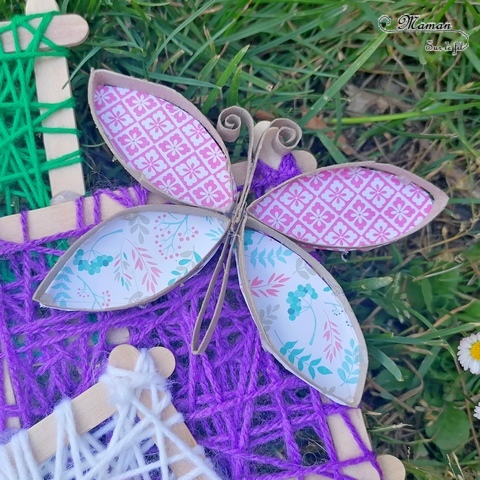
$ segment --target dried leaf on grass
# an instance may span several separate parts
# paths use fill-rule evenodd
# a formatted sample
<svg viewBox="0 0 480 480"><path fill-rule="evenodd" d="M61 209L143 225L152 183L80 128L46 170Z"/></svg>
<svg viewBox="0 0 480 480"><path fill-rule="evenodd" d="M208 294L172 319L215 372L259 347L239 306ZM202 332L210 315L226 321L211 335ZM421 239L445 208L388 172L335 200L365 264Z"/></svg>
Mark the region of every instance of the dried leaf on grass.
<svg viewBox="0 0 480 480"><path fill-rule="evenodd" d="M349 98L349 102L346 109L350 114L363 114L367 113L372 114L384 114L389 108L394 107L402 112L410 110L412 106L393 96L385 95L369 92L354 85L350 84L345 86L345 92Z"/></svg>
<svg viewBox="0 0 480 480"><path fill-rule="evenodd" d="M457 167L450 163L444 165L446 166L442 169L448 185L455 189L458 193L463 195L467 198L473 197L474 198L480 198L480 184L474 184L473 175L466 170Z"/></svg>

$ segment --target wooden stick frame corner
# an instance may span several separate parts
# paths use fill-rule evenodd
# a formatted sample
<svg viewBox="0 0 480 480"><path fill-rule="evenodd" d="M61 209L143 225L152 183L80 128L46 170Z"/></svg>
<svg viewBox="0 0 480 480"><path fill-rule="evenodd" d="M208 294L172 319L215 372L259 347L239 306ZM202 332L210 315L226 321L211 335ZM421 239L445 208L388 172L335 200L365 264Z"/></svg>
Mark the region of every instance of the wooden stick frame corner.
<svg viewBox="0 0 480 480"><path fill-rule="evenodd" d="M63 57L41 57L35 60L35 80L38 101L42 103L59 103L72 97L67 59ZM88 25L84 19L77 15L59 15L53 19L46 33L51 40L62 46L75 46L83 42L88 37ZM52 197L56 196L65 191L69 191L79 195L85 195L85 186L81 162L72 165L48 171ZM47 161L80 150L78 138L75 134L65 133L58 134L52 133L43 133L43 140ZM64 108L45 119L42 123L43 127L76 129L75 114L73 108ZM60 10L55 0L28 0L25 8L26 14L37 14ZM20 31L25 42L29 41L28 32Z"/></svg>
<svg viewBox="0 0 480 480"><path fill-rule="evenodd" d="M109 394L108 387L104 384L99 382L72 400L71 404L75 420L77 433L81 435L87 433L110 417L116 412L116 408L109 402ZM34 458L39 465L53 456L57 449L56 419L53 413L27 430L30 445ZM133 371L141 353L132 345L119 345L111 353L109 359L109 365L126 370ZM175 360L172 352L162 347L155 347L149 350L158 372L162 377L167 378L173 373L175 366ZM184 422L177 422L172 427L172 431L189 447L193 449L198 445ZM194 468L187 459L182 459L169 465L175 475L188 475ZM178 413L171 402L162 412L162 420L167 421ZM147 408L151 408L151 396L149 390L144 390L139 397L141 401ZM180 453L177 446L167 440L167 450L173 455ZM199 480L210 480L205 474L195 477Z"/></svg>

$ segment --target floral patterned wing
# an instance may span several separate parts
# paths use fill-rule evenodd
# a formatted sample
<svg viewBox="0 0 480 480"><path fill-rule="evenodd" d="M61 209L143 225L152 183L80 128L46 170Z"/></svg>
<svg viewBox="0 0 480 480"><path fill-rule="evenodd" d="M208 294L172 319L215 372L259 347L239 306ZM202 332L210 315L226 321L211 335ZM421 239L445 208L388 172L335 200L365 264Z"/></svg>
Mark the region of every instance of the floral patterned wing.
<svg viewBox="0 0 480 480"><path fill-rule="evenodd" d="M340 287L330 274L312 257L294 243L251 218L243 235L238 246L237 257L239 276L243 293L261 335L264 348L274 355L287 369L324 394L339 403L355 406L360 402L367 370L367 353L364 339L356 319Z"/></svg>
<svg viewBox="0 0 480 480"><path fill-rule="evenodd" d="M93 117L102 135L114 154L132 176L146 187L171 199L187 204L227 212L233 207L235 189L227 151L219 135L197 108L178 93L164 86L97 69L90 77L89 100Z"/></svg>
<svg viewBox="0 0 480 480"><path fill-rule="evenodd" d="M182 206L167 205L160 207L136 207L120 213L103 222L76 241L60 259L44 280L35 294L34 299L43 305L63 310L96 311L105 311L126 308L154 300L200 269L216 250L228 228L229 220L222 216L202 209Z"/></svg>
<svg viewBox="0 0 480 480"><path fill-rule="evenodd" d="M248 210L250 214L265 224L294 239L313 246L331 249L369 249L392 242L416 231L433 219L446 205L448 197L432 184L413 174L397 167L366 162L367 163L347 164L319 169L312 173L298 176L277 187L251 204Z"/></svg>

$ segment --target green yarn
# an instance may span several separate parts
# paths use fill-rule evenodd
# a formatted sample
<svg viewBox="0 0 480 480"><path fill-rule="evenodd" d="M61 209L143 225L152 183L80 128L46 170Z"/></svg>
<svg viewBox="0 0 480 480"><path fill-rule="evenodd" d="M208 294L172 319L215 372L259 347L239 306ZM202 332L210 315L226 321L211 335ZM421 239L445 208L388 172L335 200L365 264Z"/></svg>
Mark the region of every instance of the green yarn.
<svg viewBox="0 0 480 480"><path fill-rule="evenodd" d="M67 57L70 50L55 44L44 35L52 19L59 12L51 12L45 14L14 17L7 26L0 27L0 36L11 31L15 45L15 52L5 52L0 41L0 216L12 214L26 208L38 208L50 205L50 191L48 181L48 172L53 169L64 167L81 162L81 151L78 150L47 162L41 134L47 133L68 134L79 134L75 128L52 128L41 125L45 119L64 108L73 108L74 104L73 98L54 104L38 102L35 89L34 62L39 57ZM26 50L21 51L18 33L20 27L32 32L33 37ZM41 19L39 24L35 29L29 22L36 17ZM42 51L37 50L40 43L47 45L50 49Z"/></svg>

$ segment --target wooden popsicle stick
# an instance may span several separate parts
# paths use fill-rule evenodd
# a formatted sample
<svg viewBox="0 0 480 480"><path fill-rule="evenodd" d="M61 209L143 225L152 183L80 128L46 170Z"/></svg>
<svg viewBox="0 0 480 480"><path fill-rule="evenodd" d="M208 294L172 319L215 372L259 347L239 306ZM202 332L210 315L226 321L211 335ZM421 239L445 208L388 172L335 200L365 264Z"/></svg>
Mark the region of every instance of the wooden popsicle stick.
<svg viewBox="0 0 480 480"><path fill-rule="evenodd" d="M28 226L29 236L31 240L39 239L76 229L76 207L75 202L71 201L31 211L28 215ZM18 243L24 242L20 220L20 214L0 218L0 240ZM126 208L104 194L101 199L101 220L105 220ZM246 172L246 162L240 162L232 165L232 171L236 185L244 185ZM86 225L94 224L94 200L91 196L84 199L84 220ZM309 157L300 157L299 165L302 172L310 171L314 168ZM147 204L158 205L166 203L165 199L149 192Z"/></svg>
<svg viewBox="0 0 480 480"><path fill-rule="evenodd" d="M11 379L10 371L8 366L8 362L6 358L3 359L3 383L5 399L7 405L15 405L16 403L15 395ZM130 338L130 334L128 328L122 327L124 328L112 328L107 331L107 344L115 346L128 343ZM19 417L8 417L6 424L7 428L21 428L21 423Z"/></svg>
<svg viewBox="0 0 480 480"><path fill-rule="evenodd" d="M107 331L107 343L110 345L118 345L130 342L130 333L127 327L122 327L120 328L112 328Z"/></svg>
<svg viewBox="0 0 480 480"><path fill-rule="evenodd" d="M4 383L3 381L5 400L7 405L15 405L16 403L15 397L7 360L8 359L4 358L3 363L3 375ZM7 428L20 428L20 421L18 417L9 417L7 420Z"/></svg>
<svg viewBox="0 0 480 480"><path fill-rule="evenodd" d="M377 459L382 470L385 480L405 480L406 475L406 471L405 467L401 461L397 458L391 455L386 454L384 455L378 455Z"/></svg>
<svg viewBox="0 0 480 480"><path fill-rule="evenodd" d="M339 461L344 461L361 456L362 451L347 425L339 413L328 416L327 420ZM406 475L405 469L402 463L396 458L390 455L383 455L378 457L379 463L382 470L384 480L404 480ZM357 480L380 480L378 473L370 462L363 463L343 468L342 472ZM360 438L367 447L371 449L371 444L362 413L359 409L352 409L348 413L351 422L357 431ZM331 400L325 399L326 403Z"/></svg>
<svg viewBox="0 0 480 480"><path fill-rule="evenodd" d="M108 391L107 386L101 383L97 383L76 398L72 400L72 409L75 415L77 431L79 435L84 434L114 414L116 410L108 401ZM55 453L57 448L56 435L56 421L55 416L51 414L30 428L28 431L29 440L32 452L37 463L40 464L52 457Z"/></svg>
<svg viewBox="0 0 480 480"><path fill-rule="evenodd" d="M31 211L28 215L28 227L29 235L31 240L37 239L76 229L76 206L74 202L67 202ZM6 217L0 218L0 239L6 241L17 243L23 243L23 238L20 220L20 215L17 214ZM105 195L101 199L101 216L103 221L126 208L111 198ZM84 220L86 225L90 225L94 223L94 216L93 212L94 204L94 200L91 196L84 199ZM246 168L245 162L233 165L233 171L235 180L238 185L242 185L244 180ZM148 196L148 204L155 205L164 204L166 199L151 193ZM133 195L133 188L130 190Z"/></svg>
<svg viewBox="0 0 480 480"><path fill-rule="evenodd" d="M121 345L112 351L110 358L110 364L119 368L126 368L128 363L132 363L136 364L140 353L135 347L128 345ZM173 433L192 449L198 444L184 422L173 424L171 428ZM194 467L186 458L170 464L170 468L177 477L187 475ZM171 402L162 412L162 420L166 421L173 416L179 414ZM170 442L166 438L167 446L167 453L169 457L181 453L177 445ZM152 405L150 393L144 389L141 395L141 402L150 409ZM195 480L210 480L204 475L199 475ZM139 412L139 418L144 417Z"/></svg>
<svg viewBox="0 0 480 480"><path fill-rule="evenodd" d="M101 382L99 382L72 400L72 407L76 423L76 429L79 435L85 434L113 415L117 409L109 401L109 392L107 386ZM35 459L39 465L52 457L56 452L57 447L56 438L56 420L53 413L30 428L28 434L31 448ZM174 356L168 349L157 347L150 351L159 373L166 378L173 372L175 364ZM126 345L117 346L112 352L114 364L122 363L122 367L131 371L135 368L136 361L130 350L136 348ZM126 357L119 363L118 358Z"/></svg>
<svg viewBox="0 0 480 480"><path fill-rule="evenodd" d="M45 32L45 36L50 40L57 45L67 47L76 46L84 42L88 35L89 29L88 23L84 19L78 15L72 14L67 14L60 16L54 17ZM16 46L13 35L11 31L7 31L0 35L0 39L4 51L8 53L16 51ZM22 50L26 49L30 43L33 37L32 33L28 30L24 28L19 28L17 32L18 34L19 45ZM30 20L30 25L35 28L41 23L41 18ZM49 46L42 41L39 45L39 50L48 50ZM11 23L10 21L0 22L0 30Z"/></svg>
<svg viewBox="0 0 480 480"><path fill-rule="evenodd" d="M63 203L30 211L28 214L28 231L30 240L40 239L46 237L77 229L76 212L76 202L70 201ZM24 241L22 233L20 215L16 214L0 218L0 239L6 241L17 243L23 243ZM125 209L125 207L106 195L102 195L100 200L101 208L101 218L104 220ZM84 199L84 219L85 225L92 225L94 222L94 201L93 197L88 197ZM160 197L153 194L149 194L148 199L148 204L162 204L166 201Z"/></svg>
<svg viewBox="0 0 480 480"><path fill-rule="evenodd" d="M38 101L43 103L59 103L72 97L67 60L63 57L41 57L35 60L35 76ZM79 195L85 195L85 187L81 162L66 167L50 170L49 176L52 198L64 191L70 191ZM74 134L63 133L59 134L43 134L43 139L47 160L51 160L73 152L79 150L78 137ZM65 108L51 115L42 122L44 127L57 128L76 128L75 114L73 108ZM43 13L60 10L55 0L28 0L26 6L26 14Z"/></svg>

